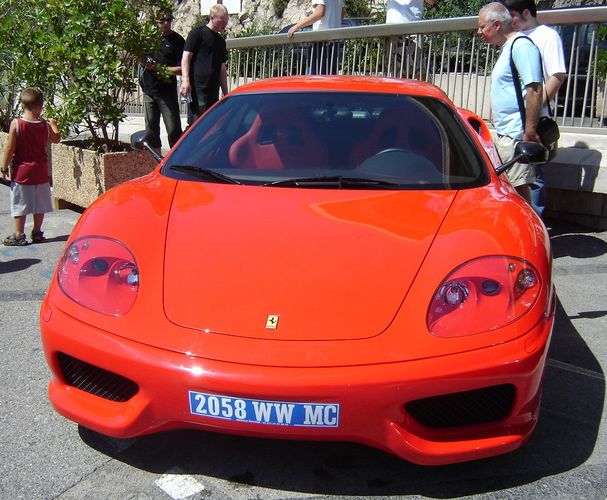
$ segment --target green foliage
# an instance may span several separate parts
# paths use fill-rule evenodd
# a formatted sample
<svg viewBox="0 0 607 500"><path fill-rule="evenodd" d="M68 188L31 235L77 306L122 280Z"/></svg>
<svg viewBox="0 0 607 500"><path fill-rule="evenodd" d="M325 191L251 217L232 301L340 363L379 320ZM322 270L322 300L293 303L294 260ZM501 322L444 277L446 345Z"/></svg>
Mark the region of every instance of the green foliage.
<svg viewBox="0 0 607 500"><path fill-rule="evenodd" d="M282 17L283 14L288 4L289 0L273 0L273 5L275 13L278 17Z"/></svg>
<svg viewBox="0 0 607 500"><path fill-rule="evenodd" d="M424 12L424 19L450 18L477 15L480 9L484 4L488 3L487 0L439 0L435 6L430 8L426 8Z"/></svg>
<svg viewBox="0 0 607 500"><path fill-rule="evenodd" d="M0 72L0 81L15 92L26 86L40 86L48 97L54 94L54 99L47 100L46 105L50 115L57 118L63 133L88 129L98 145L107 144L118 138L118 124L125 115L124 111L130 94L137 87L134 72L138 61L157 49L160 39L156 20L161 11L173 8L170 0L48 0L44 2L25 1L3 0L0 30L1 59L11 63ZM110 137L111 125L114 131Z"/></svg>
<svg viewBox="0 0 607 500"><path fill-rule="evenodd" d="M367 1L365 0L345 0L344 4L346 12L348 17L361 17L365 18L371 16L371 10Z"/></svg>
<svg viewBox="0 0 607 500"><path fill-rule="evenodd" d="M0 62L0 122L0 130L7 131L11 120L19 114L19 94L22 88L29 86L39 86L48 95L52 95L52 87L45 77L46 70L43 63L38 59L38 55L44 50L44 33L42 27L38 25L38 13L40 8L37 3L30 0L0 0Z"/></svg>
<svg viewBox="0 0 607 500"><path fill-rule="evenodd" d="M263 24L259 25L255 24L247 24L245 28L241 32L237 34L237 38L256 36L269 35L277 33L275 29L271 24Z"/></svg>
<svg viewBox="0 0 607 500"><path fill-rule="evenodd" d="M77 131L83 123L97 141L102 143L118 139L118 124L125 115L124 111L129 95L136 87L133 71L137 63L158 46L160 40L155 13L167 6L162 2L144 2L136 0L48 0L50 4L42 20L48 27L46 57L49 76L56 81L56 95L59 99L52 109L60 123ZM110 125L114 125L114 135L110 137L109 131Z"/></svg>
<svg viewBox="0 0 607 500"><path fill-rule="evenodd" d="M607 73L607 25L602 25L598 27L597 37L598 47L597 67L597 71L599 78L603 79Z"/></svg>
<svg viewBox="0 0 607 500"><path fill-rule="evenodd" d="M208 13L207 15L203 15L199 13L195 14L194 19L192 23L192 28L194 28L208 24L209 18Z"/></svg>

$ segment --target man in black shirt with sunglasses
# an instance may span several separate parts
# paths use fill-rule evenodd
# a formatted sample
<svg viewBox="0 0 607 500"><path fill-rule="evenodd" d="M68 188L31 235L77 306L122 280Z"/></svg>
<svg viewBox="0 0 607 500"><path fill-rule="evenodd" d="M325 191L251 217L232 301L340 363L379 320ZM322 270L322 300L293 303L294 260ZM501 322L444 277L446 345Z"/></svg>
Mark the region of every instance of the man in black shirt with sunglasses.
<svg viewBox="0 0 607 500"><path fill-rule="evenodd" d="M146 126L146 139L151 146L157 149L161 149L160 128L160 117L162 116L167 132L170 148L178 141L182 133L177 87L176 75L181 74L181 60L185 43L184 38L172 30L173 17L171 12L163 12L158 21L162 37L160 50L158 54L149 57L140 66L140 83L144 93L145 120Z"/></svg>

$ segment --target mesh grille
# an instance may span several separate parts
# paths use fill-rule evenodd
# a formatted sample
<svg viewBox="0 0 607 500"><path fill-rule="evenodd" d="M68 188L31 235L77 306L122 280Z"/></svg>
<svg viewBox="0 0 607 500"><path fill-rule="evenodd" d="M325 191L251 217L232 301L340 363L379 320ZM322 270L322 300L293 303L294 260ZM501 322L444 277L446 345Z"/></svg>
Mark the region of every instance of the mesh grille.
<svg viewBox="0 0 607 500"><path fill-rule="evenodd" d="M62 373L68 385L102 398L117 402L123 402L127 401L135 395L139 390L137 384L122 376L79 360L66 354L59 352L58 359Z"/></svg>
<svg viewBox="0 0 607 500"><path fill-rule="evenodd" d="M410 415L422 425L432 428L444 428L485 423L497 421L505 418L510 412L514 403L515 387L509 384L504 384L485 388L433 397L421 399L409 402L404 406Z"/></svg>

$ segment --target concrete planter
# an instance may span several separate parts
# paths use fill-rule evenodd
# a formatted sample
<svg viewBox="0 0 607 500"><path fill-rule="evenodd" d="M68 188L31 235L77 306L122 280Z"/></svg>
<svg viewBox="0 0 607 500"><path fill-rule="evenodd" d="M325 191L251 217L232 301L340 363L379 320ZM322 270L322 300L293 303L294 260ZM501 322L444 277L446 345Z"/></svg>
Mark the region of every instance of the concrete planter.
<svg viewBox="0 0 607 500"><path fill-rule="evenodd" d="M52 144L53 172L53 183L55 203L57 208L62 208L70 204L85 208L89 206L96 198L111 188L121 183L150 173L157 164L148 152L135 151L100 153L66 143Z"/></svg>
<svg viewBox="0 0 607 500"><path fill-rule="evenodd" d="M2 158L2 156L4 153L4 148L7 142L8 138L8 133L4 132L0 132L0 158Z"/></svg>

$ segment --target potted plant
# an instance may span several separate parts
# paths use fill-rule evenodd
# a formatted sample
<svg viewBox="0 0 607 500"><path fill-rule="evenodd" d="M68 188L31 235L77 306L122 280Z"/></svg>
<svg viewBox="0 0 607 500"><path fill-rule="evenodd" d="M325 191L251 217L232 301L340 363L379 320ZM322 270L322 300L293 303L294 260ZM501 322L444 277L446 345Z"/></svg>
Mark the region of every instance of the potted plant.
<svg viewBox="0 0 607 500"><path fill-rule="evenodd" d="M53 177L54 195L60 205L65 202L85 207L106 190L121 182L150 172L156 163L147 154L130 150L128 144L119 143L119 123L126 117L125 108L137 84L136 73L137 63L156 49L160 41L155 13L173 7L169 0L53 0L38 7L38 24L45 27L40 35L45 49L38 54L45 64L47 77L54 90L54 100L48 104L49 113L58 120L64 134L87 132L87 138L68 141L53 146Z"/></svg>

